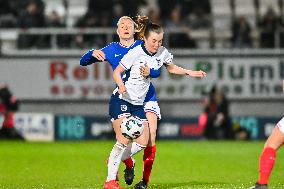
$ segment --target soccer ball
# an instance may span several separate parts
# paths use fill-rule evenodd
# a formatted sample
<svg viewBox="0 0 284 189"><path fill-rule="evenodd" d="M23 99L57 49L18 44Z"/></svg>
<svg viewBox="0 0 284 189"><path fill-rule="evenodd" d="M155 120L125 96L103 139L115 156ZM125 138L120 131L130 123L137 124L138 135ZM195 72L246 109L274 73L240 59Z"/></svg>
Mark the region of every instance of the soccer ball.
<svg viewBox="0 0 284 189"><path fill-rule="evenodd" d="M137 138L142 134L144 127L143 123L139 118L132 116L131 116L124 118L124 119L120 126L121 131L123 136L128 139L132 140Z"/></svg>

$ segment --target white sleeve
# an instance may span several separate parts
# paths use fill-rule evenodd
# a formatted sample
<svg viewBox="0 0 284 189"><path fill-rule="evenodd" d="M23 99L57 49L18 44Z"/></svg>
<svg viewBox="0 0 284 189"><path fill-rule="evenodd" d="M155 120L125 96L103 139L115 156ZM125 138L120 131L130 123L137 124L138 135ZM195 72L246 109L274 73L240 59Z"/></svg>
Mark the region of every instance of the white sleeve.
<svg viewBox="0 0 284 189"><path fill-rule="evenodd" d="M135 60L136 58L137 60L137 53L134 53L136 52L132 49L121 59L120 64L125 70L126 70L130 69L133 64Z"/></svg>
<svg viewBox="0 0 284 189"><path fill-rule="evenodd" d="M284 127L284 117L282 117L282 118L278 123L279 126Z"/></svg>
<svg viewBox="0 0 284 189"><path fill-rule="evenodd" d="M165 53L163 63L164 65L168 65L173 63L173 56L166 48L164 52Z"/></svg>

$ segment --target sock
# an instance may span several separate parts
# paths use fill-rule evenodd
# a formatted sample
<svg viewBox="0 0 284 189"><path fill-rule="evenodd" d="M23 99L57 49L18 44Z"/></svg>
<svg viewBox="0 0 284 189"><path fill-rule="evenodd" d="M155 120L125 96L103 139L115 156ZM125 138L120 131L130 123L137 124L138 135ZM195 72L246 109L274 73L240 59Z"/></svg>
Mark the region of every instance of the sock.
<svg viewBox="0 0 284 189"><path fill-rule="evenodd" d="M130 144L126 147L126 148L122 156L121 160L125 163L127 167L133 167L134 163L133 159L131 157L136 154L142 150L146 148L146 146L139 144L135 142L134 142ZM131 162L132 160L132 164Z"/></svg>
<svg viewBox="0 0 284 189"><path fill-rule="evenodd" d="M134 159L131 157L129 157L129 158L123 161L123 162L127 168L132 168L134 165Z"/></svg>
<svg viewBox="0 0 284 189"><path fill-rule="evenodd" d="M150 178L151 170L152 172L152 167L154 162L156 151L156 145L152 146L145 147L147 148L144 150L144 154L143 158L144 164L143 176L143 180L148 184Z"/></svg>
<svg viewBox="0 0 284 189"><path fill-rule="evenodd" d="M133 144L134 143L129 143L126 148L122 156L122 160L126 167L128 168L132 168L134 165L134 159L132 159L130 155L131 155L131 148Z"/></svg>
<svg viewBox="0 0 284 189"><path fill-rule="evenodd" d="M117 141L113 148L110 154L108 161L108 174L106 182L113 180L116 180L116 177L119 167L122 155L126 148L126 145L122 144L118 142Z"/></svg>
<svg viewBox="0 0 284 189"><path fill-rule="evenodd" d="M272 148L268 147L264 149L260 157L259 162L259 176L258 183L261 184L268 184L268 182L271 172L273 168L276 156L276 150Z"/></svg>

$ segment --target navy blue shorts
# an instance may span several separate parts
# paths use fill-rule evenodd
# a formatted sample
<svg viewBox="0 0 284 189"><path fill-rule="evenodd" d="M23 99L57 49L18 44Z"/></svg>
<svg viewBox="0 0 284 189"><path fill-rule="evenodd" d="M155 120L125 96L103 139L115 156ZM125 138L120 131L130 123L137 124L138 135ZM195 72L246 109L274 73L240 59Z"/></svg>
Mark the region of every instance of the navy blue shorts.
<svg viewBox="0 0 284 189"><path fill-rule="evenodd" d="M112 96L109 103L109 115L111 119L111 121L113 121L119 118L132 115L133 116L135 116L144 121L146 121L146 115L144 111L144 106L142 105L134 105L128 102L118 98L119 97Z"/></svg>

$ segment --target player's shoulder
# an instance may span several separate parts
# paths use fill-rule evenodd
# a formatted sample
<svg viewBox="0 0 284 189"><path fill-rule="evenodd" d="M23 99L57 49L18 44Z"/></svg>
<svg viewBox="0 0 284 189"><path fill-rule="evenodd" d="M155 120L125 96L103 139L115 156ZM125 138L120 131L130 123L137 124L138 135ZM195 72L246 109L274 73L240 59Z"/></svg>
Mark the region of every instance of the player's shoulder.
<svg viewBox="0 0 284 189"><path fill-rule="evenodd" d="M156 56L164 56L170 54L171 54L166 47L162 46L158 49L158 50L156 54Z"/></svg>
<svg viewBox="0 0 284 189"><path fill-rule="evenodd" d="M108 44L102 49L118 48L117 47L119 46L119 42L112 42Z"/></svg>
<svg viewBox="0 0 284 189"><path fill-rule="evenodd" d="M123 62L126 60L130 59L134 59L139 56L141 55L142 51L141 46L139 45L135 47L128 50L128 51L123 57L121 60Z"/></svg>
<svg viewBox="0 0 284 189"><path fill-rule="evenodd" d="M141 44L140 44L138 45L137 45L128 51L128 53L141 53L143 50Z"/></svg>
<svg viewBox="0 0 284 189"><path fill-rule="evenodd" d="M163 46L161 46L158 50L156 54L155 55L156 58L160 60L162 60L163 63L169 64L171 63L173 59L173 55Z"/></svg>
<svg viewBox="0 0 284 189"><path fill-rule="evenodd" d="M109 47L114 47L119 46L119 42L112 42L107 45Z"/></svg>
<svg viewBox="0 0 284 189"><path fill-rule="evenodd" d="M144 42L143 41L139 39L135 41L135 44L140 45Z"/></svg>
<svg viewBox="0 0 284 189"><path fill-rule="evenodd" d="M159 48L160 51L165 52L169 52L169 51L166 47L162 46Z"/></svg>
<svg viewBox="0 0 284 189"><path fill-rule="evenodd" d="M132 49L134 48L138 48L136 47L141 46L142 42L139 40L137 40L131 45Z"/></svg>
<svg viewBox="0 0 284 189"><path fill-rule="evenodd" d="M142 41L140 40L136 40L129 48L129 49L133 49L137 47L138 45L139 47L142 43Z"/></svg>

